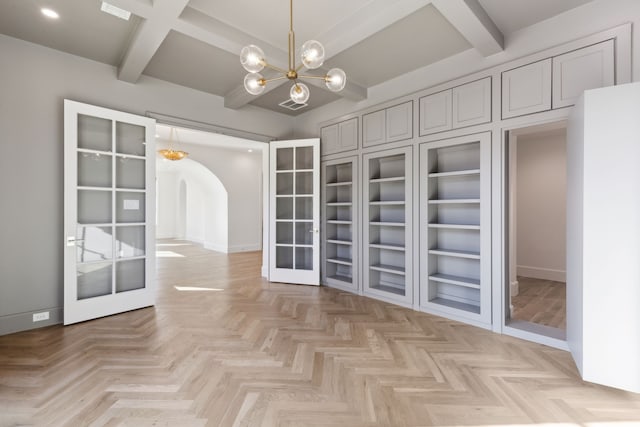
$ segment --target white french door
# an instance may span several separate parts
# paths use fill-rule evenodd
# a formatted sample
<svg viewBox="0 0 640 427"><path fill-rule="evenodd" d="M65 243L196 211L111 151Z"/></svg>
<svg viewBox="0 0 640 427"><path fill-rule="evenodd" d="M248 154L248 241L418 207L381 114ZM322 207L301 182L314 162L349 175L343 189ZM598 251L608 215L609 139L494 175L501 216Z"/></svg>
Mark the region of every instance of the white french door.
<svg viewBox="0 0 640 427"><path fill-rule="evenodd" d="M155 210L155 120L144 117L71 101L64 100L64 146L65 166L64 203L65 209L64 232L64 325L154 305L155 257L154 238Z"/></svg>
<svg viewBox="0 0 640 427"><path fill-rule="evenodd" d="M269 263L269 280L273 281L298 284L319 285L319 191L320 187L319 150L319 138L302 140L276 141L270 143L270 168Z"/></svg>

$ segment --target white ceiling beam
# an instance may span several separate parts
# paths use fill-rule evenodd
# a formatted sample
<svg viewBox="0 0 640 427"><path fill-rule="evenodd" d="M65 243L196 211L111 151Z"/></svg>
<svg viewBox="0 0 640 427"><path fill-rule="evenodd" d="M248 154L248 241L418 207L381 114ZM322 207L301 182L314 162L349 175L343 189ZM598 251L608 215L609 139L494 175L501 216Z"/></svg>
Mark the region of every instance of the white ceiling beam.
<svg viewBox="0 0 640 427"><path fill-rule="evenodd" d="M484 56L489 56L500 52L504 50L504 37L503 35L480 4L478 0L433 0L433 4L452 25L464 36L466 40Z"/></svg>
<svg viewBox="0 0 640 427"><path fill-rule="evenodd" d="M176 20L190 0L156 0L152 10L140 26L130 43L118 70L118 79L132 83L136 82L172 28Z"/></svg>

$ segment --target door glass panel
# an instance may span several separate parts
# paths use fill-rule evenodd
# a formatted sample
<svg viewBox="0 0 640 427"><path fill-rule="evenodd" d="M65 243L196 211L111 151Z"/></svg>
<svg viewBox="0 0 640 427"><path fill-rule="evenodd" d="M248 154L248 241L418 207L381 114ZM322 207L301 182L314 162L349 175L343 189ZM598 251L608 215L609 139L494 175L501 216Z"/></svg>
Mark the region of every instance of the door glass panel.
<svg viewBox="0 0 640 427"><path fill-rule="evenodd" d="M313 169L313 147L296 147L296 170L305 169L309 170Z"/></svg>
<svg viewBox="0 0 640 427"><path fill-rule="evenodd" d="M106 187L110 188L112 185L112 156L98 153L79 152L77 156L77 168L78 186L95 187Z"/></svg>
<svg viewBox="0 0 640 427"><path fill-rule="evenodd" d="M281 148L276 150L276 170L293 170L294 161L293 163L294 149L292 148Z"/></svg>
<svg viewBox="0 0 640 427"><path fill-rule="evenodd" d="M129 192L122 192L120 191L116 193L116 223L123 223L131 222L135 223L145 221L145 193Z"/></svg>
<svg viewBox="0 0 640 427"><path fill-rule="evenodd" d="M123 157L117 157L116 164L116 184L118 188L141 189L145 189L145 160Z"/></svg>
<svg viewBox="0 0 640 427"><path fill-rule="evenodd" d="M78 226L76 236L76 244L77 262L80 263L95 261L103 261L112 259L112 253L113 249L112 240L112 227L86 227Z"/></svg>
<svg viewBox="0 0 640 427"><path fill-rule="evenodd" d="M293 219L293 197L280 197L276 199L276 219Z"/></svg>
<svg viewBox="0 0 640 427"><path fill-rule="evenodd" d="M99 262L101 263L81 264L77 266L77 299L80 300L100 296L112 294L112 262Z"/></svg>
<svg viewBox="0 0 640 427"><path fill-rule="evenodd" d="M313 172L296 172L296 182L295 186L297 195L304 194L313 194Z"/></svg>
<svg viewBox="0 0 640 427"><path fill-rule="evenodd" d="M276 246L276 267L280 268L293 269L293 248L284 246Z"/></svg>
<svg viewBox="0 0 640 427"><path fill-rule="evenodd" d="M276 195L293 195L293 173L288 172L286 173L278 173L276 177Z"/></svg>
<svg viewBox="0 0 640 427"><path fill-rule="evenodd" d="M118 153L142 156L145 156L145 127L128 123L116 122L116 149Z"/></svg>
<svg viewBox="0 0 640 427"><path fill-rule="evenodd" d="M137 289L141 289L145 287L145 259L137 259L139 260L118 261L116 264L116 291L117 293L129 291Z"/></svg>
<svg viewBox="0 0 640 427"><path fill-rule="evenodd" d="M298 270L313 270L313 249L306 247L296 247L295 250L295 268Z"/></svg>
<svg viewBox="0 0 640 427"><path fill-rule="evenodd" d="M79 148L110 152L112 151L112 120L78 114L78 148Z"/></svg>
<svg viewBox="0 0 640 427"><path fill-rule="evenodd" d="M77 219L79 224L90 224L111 223L112 219L112 197L110 191L86 190L78 190L77 210Z"/></svg>
<svg viewBox="0 0 640 427"><path fill-rule="evenodd" d="M298 219L304 219L313 220L313 197L296 197L295 207L296 205L295 218Z"/></svg>
<svg viewBox="0 0 640 427"><path fill-rule="evenodd" d="M295 243L298 245L313 245L313 222L296 222L295 227Z"/></svg>
<svg viewBox="0 0 640 427"><path fill-rule="evenodd" d="M281 244L293 244L293 222L278 222L276 225L276 243Z"/></svg>
<svg viewBox="0 0 640 427"><path fill-rule="evenodd" d="M145 226L121 226L116 228L116 253L118 258L124 258L144 256L145 254Z"/></svg>

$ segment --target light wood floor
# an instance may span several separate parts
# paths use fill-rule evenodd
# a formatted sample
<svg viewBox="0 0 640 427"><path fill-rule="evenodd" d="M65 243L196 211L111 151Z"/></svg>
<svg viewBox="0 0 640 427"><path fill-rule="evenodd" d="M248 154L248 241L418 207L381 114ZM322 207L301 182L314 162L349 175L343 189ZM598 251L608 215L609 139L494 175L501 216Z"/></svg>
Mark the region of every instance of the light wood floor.
<svg viewBox="0 0 640 427"><path fill-rule="evenodd" d="M514 308L512 318L517 319L566 330L566 284L562 282L529 278L518 276L519 292L517 296L513 297L511 301Z"/></svg>
<svg viewBox="0 0 640 427"><path fill-rule="evenodd" d="M0 425L77 426L358 426L547 425L599 427L606 425L625 427L640 424L640 396L582 382L568 353L332 289L268 283L260 278L260 253L249 253L226 256L175 241L161 243L158 263L159 293L157 306L67 327L58 326L0 337Z"/></svg>

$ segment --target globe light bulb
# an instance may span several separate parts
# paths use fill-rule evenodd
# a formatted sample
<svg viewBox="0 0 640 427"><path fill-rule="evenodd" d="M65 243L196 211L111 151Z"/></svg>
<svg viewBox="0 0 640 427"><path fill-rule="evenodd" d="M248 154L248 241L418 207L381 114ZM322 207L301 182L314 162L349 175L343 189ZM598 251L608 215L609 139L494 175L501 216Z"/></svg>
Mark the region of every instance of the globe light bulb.
<svg viewBox="0 0 640 427"><path fill-rule="evenodd" d="M258 46L252 45L248 45L241 50L240 59L242 65L248 72L253 73L257 73L264 69L265 58L264 52Z"/></svg>
<svg viewBox="0 0 640 427"><path fill-rule="evenodd" d="M338 68L334 68L329 70L327 74L325 79L325 83L328 89L335 92L341 91L345 87L346 83L346 74L342 69Z"/></svg>
<svg viewBox="0 0 640 427"><path fill-rule="evenodd" d="M258 73L250 73L245 76L244 81L244 86L247 91L248 92L253 95L258 95L264 91L265 87L264 80L262 75Z"/></svg>
<svg viewBox="0 0 640 427"><path fill-rule="evenodd" d="M292 101L298 104L303 104L307 102L309 98L310 94L309 89L305 84L301 83L295 83L291 88L290 93L290 97Z"/></svg>
<svg viewBox="0 0 640 427"><path fill-rule="evenodd" d="M304 43L301 48L301 60L304 66L308 69L315 69L319 67L323 64L325 57L324 47L317 41L313 40L309 40Z"/></svg>

